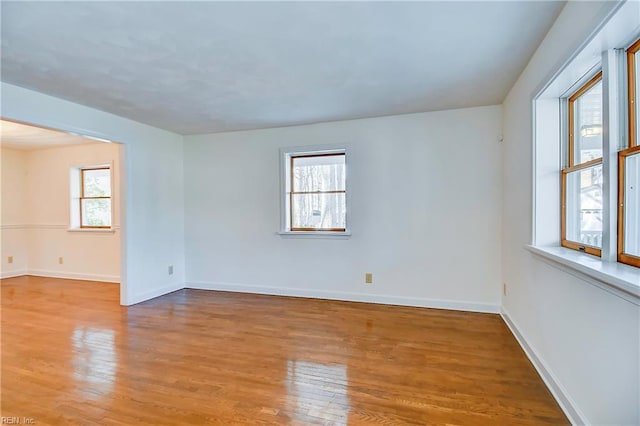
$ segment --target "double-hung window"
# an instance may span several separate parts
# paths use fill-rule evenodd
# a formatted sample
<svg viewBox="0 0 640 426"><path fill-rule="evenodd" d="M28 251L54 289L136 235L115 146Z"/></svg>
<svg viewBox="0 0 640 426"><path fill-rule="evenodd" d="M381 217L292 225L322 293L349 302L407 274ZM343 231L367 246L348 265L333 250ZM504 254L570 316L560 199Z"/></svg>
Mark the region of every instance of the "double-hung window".
<svg viewBox="0 0 640 426"><path fill-rule="evenodd" d="M531 243L527 249L567 271L636 304L640 295L640 109L637 104L640 97L640 33L636 22L628 17L637 15L640 10L638 2L619 2L615 11L602 25L549 81L543 81L533 100L533 207Z"/></svg>
<svg viewBox="0 0 640 426"><path fill-rule="evenodd" d="M88 167L79 169L80 177L80 192L78 200L79 222L80 228L110 228L112 223L111 190L111 171L110 167Z"/></svg>
<svg viewBox="0 0 640 426"><path fill-rule="evenodd" d="M566 145L565 166L562 170L561 205L562 209L561 224L561 240L562 246L601 256L603 225L603 140L602 136L603 124L602 118L603 112L602 71L598 73L571 95L568 99L568 111L566 125L567 144Z"/></svg>
<svg viewBox="0 0 640 426"><path fill-rule="evenodd" d="M639 135L640 115L640 109L637 104L640 97L640 39L627 49L626 61L627 65L628 135L626 148L620 151L618 157L618 261L640 267L640 139Z"/></svg>
<svg viewBox="0 0 640 426"><path fill-rule="evenodd" d="M347 205L348 201L347 184L346 149L329 149L307 150L294 149L292 150L282 150L283 168L283 214L281 228L281 233L320 234L348 234L347 217Z"/></svg>
<svg viewBox="0 0 640 426"><path fill-rule="evenodd" d="M622 69L626 68L626 78L609 80L619 82L609 86L610 97L606 101L603 95L603 79L612 77L601 71L596 73L566 98L565 119L562 128L565 138L561 175L561 221L560 226L562 246L598 256L603 256L603 237L608 237L610 241L617 241L617 262L640 267L640 134L639 130L640 112L637 103L640 98L640 39L626 49L626 54L606 57L609 62L608 70L623 64ZM620 115L625 120L614 120L609 115L609 152L617 155L617 161L603 162L603 155L607 155L606 144L603 144L605 106L614 111L619 105ZM605 187L610 189L609 197L617 202L617 211L606 202ZM612 260L616 258L615 244L609 252L614 252ZM626 121L626 127L619 124ZM607 222L607 215L613 218ZM614 58L623 58L619 62ZM617 187L617 193L612 191Z"/></svg>

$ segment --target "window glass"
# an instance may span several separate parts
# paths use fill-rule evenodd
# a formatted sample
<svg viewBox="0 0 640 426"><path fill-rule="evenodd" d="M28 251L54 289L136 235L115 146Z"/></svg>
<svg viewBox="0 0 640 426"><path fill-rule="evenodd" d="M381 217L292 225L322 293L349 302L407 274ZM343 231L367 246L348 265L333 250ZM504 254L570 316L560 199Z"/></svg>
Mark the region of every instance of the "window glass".
<svg viewBox="0 0 640 426"><path fill-rule="evenodd" d="M317 193L315 194L293 194L292 199L292 228L323 229L344 229L346 226L346 193Z"/></svg>
<svg viewBox="0 0 640 426"><path fill-rule="evenodd" d="M640 257L640 156L640 152L634 155L630 155L625 158L624 177L624 228L625 232L624 239L624 253Z"/></svg>
<svg viewBox="0 0 640 426"><path fill-rule="evenodd" d="M345 154L331 155L309 156L293 157L293 192L299 192L335 191L338 190L344 191L346 186L345 171Z"/></svg>
<svg viewBox="0 0 640 426"><path fill-rule="evenodd" d="M574 157L573 164L579 164L602 157L602 114L603 110L602 95L602 81L600 81L575 100L574 111Z"/></svg>
<svg viewBox="0 0 640 426"><path fill-rule="evenodd" d="M566 179L566 239L582 244L595 247L601 247L602 243L603 217L603 206L602 195L603 185L602 164L568 173Z"/></svg>
<svg viewBox="0 0 640 426"><path fill-rule="evenodd" d="M84 192L83 197L110 197L111 193L110 173L110 169L87 169L83 171L84 183L83 181Z"/></svg>
<svg viewBox="0 0 640 426"><path fill-rule="evenodd" d="M111 198L102 198L92 199L81 199L81 208L82 226L87 227L111 227Z"/></svg>

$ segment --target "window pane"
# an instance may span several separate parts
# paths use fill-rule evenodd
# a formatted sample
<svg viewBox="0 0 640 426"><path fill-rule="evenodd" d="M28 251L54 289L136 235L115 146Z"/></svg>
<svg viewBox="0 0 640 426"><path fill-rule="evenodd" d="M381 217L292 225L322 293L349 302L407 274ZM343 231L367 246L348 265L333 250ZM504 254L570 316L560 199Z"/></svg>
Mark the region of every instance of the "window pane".
<svg viewBox="0 0 640 426"><path fill-rule="evenodd" d="M575 122L574 141L575 145L574 154L574 164L580 164L590 160L602 157L602 111L603 107L602 94L602 82L600 81L581 96L575 102Z"/></svg>
<svg viewBox="0 0 640 426"><path fill-rule="evenodd" d="M600 248L602 244L603 215L602 192L603 183L602 174L602 164L566 174L566 239L575 242Z"/></svg>
<svg viewBox="0 0 640 426"><path fill-rule="evenodd" d="M299 192L328 191L341 190L345 190L346 181L345 174L345 154L338 155L330 155L307 157L293 157L293 192Z"/></svg>
<svg viewBox="0 0 640 426"><path fill-rule="evenodd" d="M304 228L325 229L338 228L342 229L346 228L346 197L345 193L330 194L294 194L292 198L292 228Z"/></svg>
<svg viewBox="0 0 640 426"><path fill-rule="evenodd" d="M84 197L111 197L110 169L98 169L96 170L83 170L84 184Z"/></svg>
<svg viewBox="0 0 640 426"><path fill-rule="evenodd" d="M636 102L634 107L635 107L636 138L635 145L640 145L640 107L637 105L640 100L640 53L636 53L634 56L635 60L635 96Z"/></svg>
<svg viewBox="0 0 640 426"><path fill-rule="evenodd" d="M82 219L82 226L87 227L107 227L111 226L111 199L81 199Z"/></svg>
<svg viewBox="0 0 640 426"><path fill-rule="evenodd" d="M628 156L625 160L624 217L624 253L640 257L640 153Z"/></svg>

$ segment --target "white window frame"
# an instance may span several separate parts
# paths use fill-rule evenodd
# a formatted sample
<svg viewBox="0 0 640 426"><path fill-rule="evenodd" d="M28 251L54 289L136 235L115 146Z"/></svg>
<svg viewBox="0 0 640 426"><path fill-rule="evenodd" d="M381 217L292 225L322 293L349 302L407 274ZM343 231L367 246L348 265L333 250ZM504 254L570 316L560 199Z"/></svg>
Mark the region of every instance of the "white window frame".
<svg viewBox="0 0 640 426"><path fill-rule="evenodd" d="M323 238L338 239L349 238L351 235L351 216L350 212L351 206L351 196L350 173L349 167L350 161L349 145L343 144L341 145L324 145L302 146L283 148L279 149L280 163L280 228L278 234L283 237L306 238ZM346 225L344 231L292 231L290 228L290 217L289 198L288 194L290 183L290 171L291 157L306 155L321 155L324 154L345 154L346 197Z"/></svg>
<svg viewBox="0 0 640 426"><path fill-rule="evenodd" d="M114 217L115 219L115 203L114 164L112 160L109 162L98 162L95 164L86 164L70 167L70 196L69 225L68 232L74 232L105 233L113 233L115 230ZM97 169L99 168L107 168L110 170L111 202L111 226L99 228L97 227L82 227L80 220L80 203L82 183L82 170L91 169Z"/></svg>
<svg viewBox="0 0 640 426"><path fill-rule="evenodd" d="M618 170L618 152L626 146L626 86L625 49L639 38L637 22L632 18L640 13L640 2L626 2L620 4L605 23L601 25L584 44L582 48L536 91L532 101L533 111L533 202L531 243L526 247L543 260L609 292L617 295L640 306L640 268L617 262ZM603 230L601 258L561 246L561 185L560 174L565 161L567 114L567 98L593 76L601 67L603 74L603 210Z"/></svg>

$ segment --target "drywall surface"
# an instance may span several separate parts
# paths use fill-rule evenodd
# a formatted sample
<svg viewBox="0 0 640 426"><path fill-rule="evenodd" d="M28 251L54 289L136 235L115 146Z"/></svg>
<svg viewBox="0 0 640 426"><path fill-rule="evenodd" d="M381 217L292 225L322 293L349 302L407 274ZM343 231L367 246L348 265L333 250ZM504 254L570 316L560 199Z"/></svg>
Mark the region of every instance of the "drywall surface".
<svg viewBox="0 0 640 426"><path fill-rule="evenodd" d="M2 82L2 117L17 121L114 141L124 144L121 172L121 230L124 241L121 248L121 304L135 303L184 287L184 227L183 140L182 136L94 109ZM168 275L168 265L174 265L174 274Z"/></svg>
<svg viewBox="0 0 640 426"><path fill-rule="evenodd" d="M27 231L24 225L27 220L26 194L27 188L27 156L25 151L2 148L0 152L0 164L1 212L0 223L1 263L0 278L22 275L27 272L28 254ZM10 264L9 257L13 258Z"/></svg>
<svg viewBox="0 0 640 426"><path fill-rule="evenodd" d="M576 423L623 425L640 424L640 314L638 306L547 263L524 248L531 240L532 208L532 97L551 76L580 46L616 3L569 2L503 104L504 120L503 232L503 277L508 286L507 296L503 300L503 309L544 365L565 396Z"/></svg>
<svg viewBox="0 0 640 426"><path fill-rule="evenodd" d="M500 248L501 156L500 152L501 106L485 107L327 123L305 126L185 137L185 196L187 280L190 287L243 291L497 312L500 298ZM351 197L349 224L353 236L346 239L289 238L278 235L280 220L280 188L279 149L285 147L322 145L348 145L348 187ZM373 272L373 285L365 285L365 272Z"/></svg>
<svg viewBox="0 0 640 426"><path fill-rule="evenodd" d="M29 259L28 274L38 275L120 282L120 203L119 184L120 168L119 144L99 143L58 148L33 150L27 152L27 218L26 225L28 237ZM90 231L78 232L70 231L70 172L73 167L112 164L112 179L115 190L112 195L113 209L114 213L112 219L113 232L98 232Z"/></svg>

